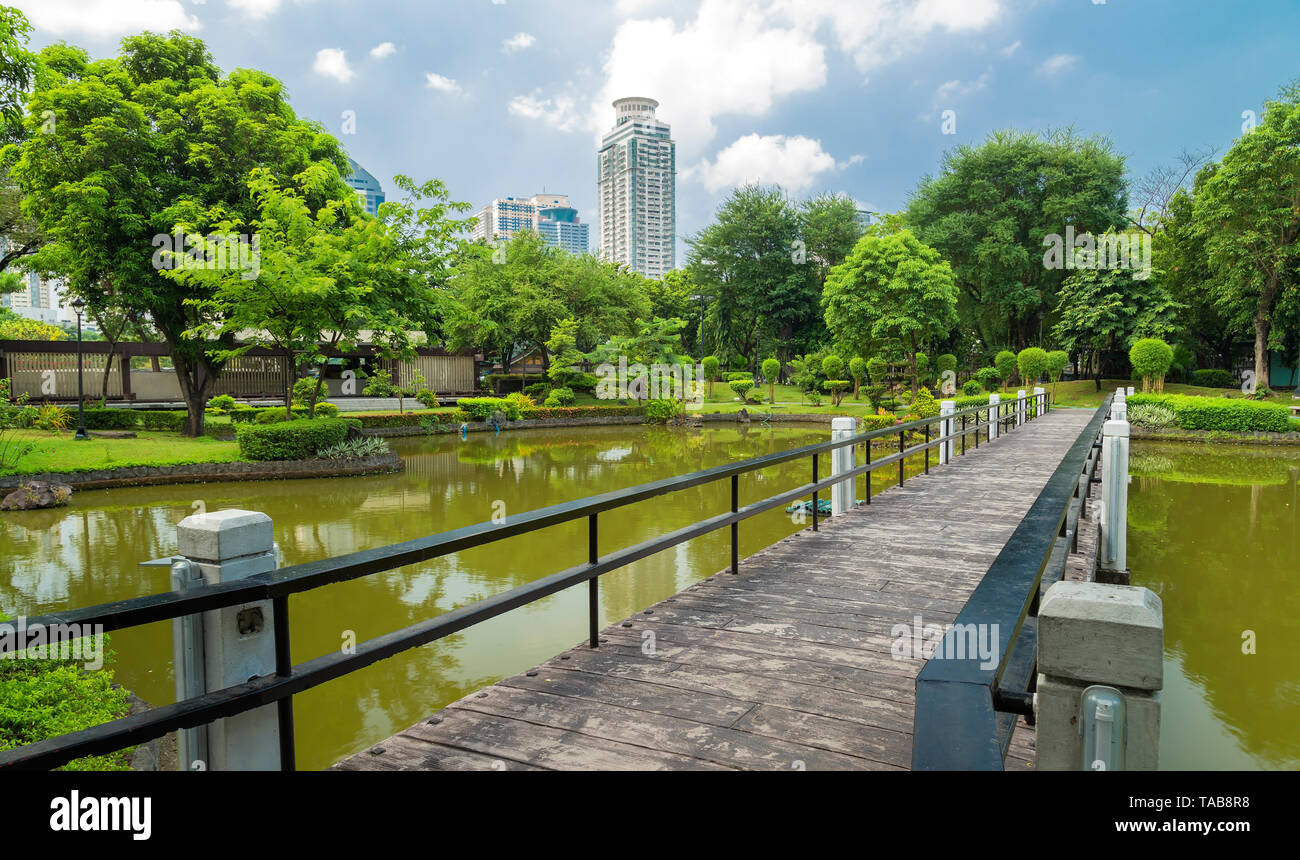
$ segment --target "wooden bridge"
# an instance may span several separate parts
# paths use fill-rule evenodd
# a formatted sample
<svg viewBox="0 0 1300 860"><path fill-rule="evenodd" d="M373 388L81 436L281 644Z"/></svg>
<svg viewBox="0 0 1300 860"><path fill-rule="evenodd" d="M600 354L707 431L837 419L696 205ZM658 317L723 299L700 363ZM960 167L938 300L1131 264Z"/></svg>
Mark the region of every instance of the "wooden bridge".
<svg viewBox="0 0 1300 860"><path fill-rule="evenodd" d="M184 730L189 747L206 749L208 724L242 715L245 740L221 744L214 769L295 769L294 695L575 586L589 589L589 640L542 664L466 697L399 734L334 766L338 770L533 769L1020 769L1032 763L1032 731L1016 716L1033 714L1038 596L1056 578L1090 578L1097 561L1087 496L1097 478L1101 429L1112 399L1096 411L1049 409L1044 391L998 401L859 434L845 428L833 440L719 466L395 544L276 569L270 518L252 511L225 511L186 518L180 556L171 557L175 590L27 620L30 629L69 625L109 632L167 620L197 628L176 642L186 667L180 701L0 753L0 769L49 769ZM582 519L588 520L589 558L581 564L340 650L294 664L290 649L290 596ZM600 576L721 528L732 532L730 568L603 630L598 626ZM731 483L731 508L633 546L598 554L599 515L636 502L725 479ZM752 516L811 497L811 527L739 562L738 528ZM828 519L819 516L818 495L873 471L896 468L900 485ZM810 458L812 481L741 507L738 481L752 471ZM201 630L239 639L250 660L204 677ZM255 611L257 642L225 621ZM925 462L925 473L902 482L908 462ZM836 465L828 478L817 464L828 455Z"/></svg>
<svg viewBox="0 0 1300 860"><path fill-rule="evenodd" d="M725 570L600 631L598 648L585 642L533 668L465 697L408 729L334 766L341 770L620 769L897 770L911 766L917 674L926 660L911 648L929 625L950 626L1094 417L1092 410L1056 409L974 449L820 525L797 533L742 561L737 575ZM1088 578L1096 556L1083 499L1079 502L1083 525L1065 569L1069 578ZM1028 769L1033 764L1033 730L1021 719L1006 753L1006 769Z"/></svg>

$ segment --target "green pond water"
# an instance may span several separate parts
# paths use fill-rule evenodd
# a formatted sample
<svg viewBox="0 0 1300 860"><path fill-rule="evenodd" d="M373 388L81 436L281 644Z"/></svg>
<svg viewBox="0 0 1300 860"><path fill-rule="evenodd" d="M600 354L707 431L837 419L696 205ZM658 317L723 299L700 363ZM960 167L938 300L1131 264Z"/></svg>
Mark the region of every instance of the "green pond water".
<svg viewBox="0 0 1300 860"><path fill-rule="evenodd" d="M1133 584L1148 587L1163 598L1165 632L1164 685L1160 757L1163 769L1300 769L1300 449L1241 449L1229 446L1135 443L1132 452L1128 528L1128 560Z"/></svg>
<svg viewBox="0 0 1300 860"><path fill-rule="evenodd" d="M175 553L175 524L196 510L248 509L270 515L284 566L408 540L491 519L496 503L508 515L828 439L829 428L817 425L711 425L701 430L630 426L537 430L390 440L407 465L401 474L357 478L177 485L78 492L68 508L9 514L0 519L0 609L13 617L42 614L169 590L168 568L139 566L140 562ZM588 590L581 585L427 646L409 651L294 697L298 767L320 769L412 725L431 712L485 685L530 667L586 638ZM292 655L297 663L339 649L349 636L367 640L584 562L587 551L586 522L580 520L450 556L291 597ZM624 618L729 565L729 529L723 529L601 577L601 624ZM730 482L723 480L600 515L600 551L604 553L643 541L729 508ZM174 702L170 622L111 633L118 680L153 705ZM742 505L810 481L811 460L801 459L740 478ZM778 508L740 524L741 555L751 554L802 527ZM875 476L875 493L897 481L892 467ZM924 468L919 457L908 472Z"/></svg>

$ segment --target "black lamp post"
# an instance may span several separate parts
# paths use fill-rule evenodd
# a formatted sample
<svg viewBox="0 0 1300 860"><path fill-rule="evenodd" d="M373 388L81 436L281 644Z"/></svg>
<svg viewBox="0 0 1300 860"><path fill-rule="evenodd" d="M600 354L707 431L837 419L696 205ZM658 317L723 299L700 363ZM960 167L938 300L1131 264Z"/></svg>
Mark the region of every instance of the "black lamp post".
<svg viewBox="0 0 1300 860"><path fill-rule="evenodd" d="M77 367L78 375L77 379L78 397L78 426L73 439L80 440L89 440L84 421L83 367L82 338L82 316L85 305L83 299L77 298L70 304L77 316Z"/></svg>

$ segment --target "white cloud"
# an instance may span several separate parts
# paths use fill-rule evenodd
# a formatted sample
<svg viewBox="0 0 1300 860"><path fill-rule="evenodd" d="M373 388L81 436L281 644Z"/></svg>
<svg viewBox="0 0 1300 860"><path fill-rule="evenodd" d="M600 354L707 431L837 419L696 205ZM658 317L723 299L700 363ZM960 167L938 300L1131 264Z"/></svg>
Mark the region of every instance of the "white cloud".
<svg viewBox="0 0 1300 860"><path fill-rule="evenodd" d="M572 95L559 95L548 97L535 94L517 96L511 99L508 105L508 113L526 119L540 122L563 131L573 131L579 129L583 124L585 117L577 108L577 102Z"/></svg>
<svg viewBox="0 0 1300 860"><path fill-rule="evenodd" d="M1002 49L1000 53L1005 57L1011 57L1021 46L1022 42L1018 40Z"/></svg>
<svg viewBox="0 0 1300 860"><path fill-rule="evenodd" d="M431 89L447 94L460 94L462 90L458 83L453 79L434 73L426 73L426 86Z"/></svg>
<svg viewBox="0 0 1300 860"><path fill-rule="evenodd" d="M35 28L56 36L74 36L95 39L106 39L148 30L165 32L173 28L193 32L202 29L197 16L188 14L180 0L13 0L12 4L24 12Z"/></svg>
<svg viewBox="0 0 1300 860"><path fill-rule="evenodd" d="M809 30L816 30L825 25L829 26L841 50L852 57L858 70L864 74L922 49L926 39L936 32L963 33L984 30L1001 17L1003 0L861 0L854 2L839 0L775 0L773 11Z"/></svg>
<svg viewBox="0 0 1300 860"><path fill-rule="evenodd" d="M381 59L391 55L397 50L394 43L385 41L376 46L370 50L369 54L372 58Z"/></svg>
<svg viewBox="0 0 1300 860"><path fill-rule="evenodd" d="M1058 54L1049 58L1037 67L1037 71L1041 74L1047 76L1054 76L1072 67L1077 61L1078 57L1074 55L1064 54Z"/></svg>
<svg viewBox="0 0 1300 860"><path fill-rule="evenodd" d="M934 101L936 105L950 103L953 99L986 89L991 76L991 70L987 70L973 81L951 80L943 83L935 91Z"/></svg>
<svg viewBox="0 0 1300 860"><path fill-rule="evenodd" d="M325 77L331 77L343 83L349 82L355 74L348 64L344 50L335 48L320 49L316 54L312 69L315 73Z"/></svg>
<svg viewBox="0 0 1300 860"><path fill-rule="evenodd" d="M617 30L604 64L605 83L589 111L588 124L591 130L601 133L613 126L613 99L638 95L655 98L662 104L661 115L671 123L685 155L700 151L716 133L715 119L725 115L760 116L768 112L779 98L820 89L826 81L825 49L809 34L790 26L775 26L764 11L739 0L703 0L694 19L679 27L669 18L625 21Z"/></svg>
<svg viewBox="0 0 1300 860"><path fill-rule="evenodd" d="M536 41L535 37L528 33L524 32L520 32L503 41L503 50L509 53L517 52L531 47Z"/></svg>
<svg viewBox="0 0 1300 860"><path fill-rule="evenodd" d="M750 134L740 138L718 153L712 163L705 159L682 173L684 179L700 181L709 191L713 192L750 183L779 184L787 191L796 193L809 189L822 174L861 163L865 156L855 155L842 164L823 149L820 141L801 136L767 135Z"/></svg>
<svg viewBox="0 0 1300 860"><path fill-rule="evenodd" d="M922 48L930 35L985 30L1001 16L1004 0L775 0L766 6L742 0L701 0L693 17L680 23L671 17L633 18L620 24L605 55L597 97L583 107L560 108L578 89L569 86L566 96L553 93L519 97L533 105L551 102L551 110L537 109L538 117L568 131L583 128L598 135L613 126L612 100L628 96L649 96L661 102L659 115L671 124L683 158L699 156L716 133L716 122L725 116L758 117L767 114L778 102L822 89L827 81L826 47L821 40L824 30L864 73ZM618 10L631 15L656 5L655 0L620 0Z"/></svg>

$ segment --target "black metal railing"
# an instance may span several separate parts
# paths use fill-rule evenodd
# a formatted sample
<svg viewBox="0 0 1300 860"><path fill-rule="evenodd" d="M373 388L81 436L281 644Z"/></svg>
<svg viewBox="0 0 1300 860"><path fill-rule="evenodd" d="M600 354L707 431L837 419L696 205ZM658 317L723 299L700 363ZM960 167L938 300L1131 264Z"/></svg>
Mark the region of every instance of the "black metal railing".
<svg viewBox="0 0 1300 860"><path fill-rule="evenodd" d="M489 521L401 543L287 567L235 581L163 593L28 619L28 627L79 624L108 632L258 601L271 600L275 624L276 674L0 753L0 769L51 769L85 756L101 755L270 704L278 705L282 770L294 770L292 696L412 648L427 644L583 582L588 582L590 647L598 648L598 577L668 548L728 526L731 531L731 574L739 572L738 530L740 521L812 495L812 528L818 526L818 491L898 463L902 484L904 460L959 438L963 454L967 436L987 438L990 425L1015 423L1017 404L1025 404L1025 419L1048 410L1047 394L1033 394L1003 402L997 409L983 405L742 461L531 511L498 523ZM333 652L293 666L290 652L288 599L292 595L447 555L585 517L588 521L589 549L587 562L362 643L349 653ZM730 510L632 546L600 556L597 548L598 514L630 504L726 478L731 482ZM812 482L742 507L739 503L739 475L806 457L814 458ZM835 476L820 479L816 470L819 454L858 444L866 449L866 462ZM900 451L871 460L871 443L898 434ZM962 425L949 434L929 435L929 427L950 419ZM906 437L925 429L925 440L909 446Z"/></svg>
<svg viewBox="0 0 1300 860"><path fill-rule="evenodd" d="M1069 553L1077 549L1077 527L1084 500L1088 496L1101 448L1102 425L1110 413L1113 393L1105 401L1076 439L947 632L940 646L942 658L927 660L916 680L912 770L1002 770L1017 716L1024 715L1032 722L1037 662L1037 613L1040 596L1050 585L1062 578ZM970 643L991 640L996 629L996 666L989 666L993 655L970 654Z"/></svg>

